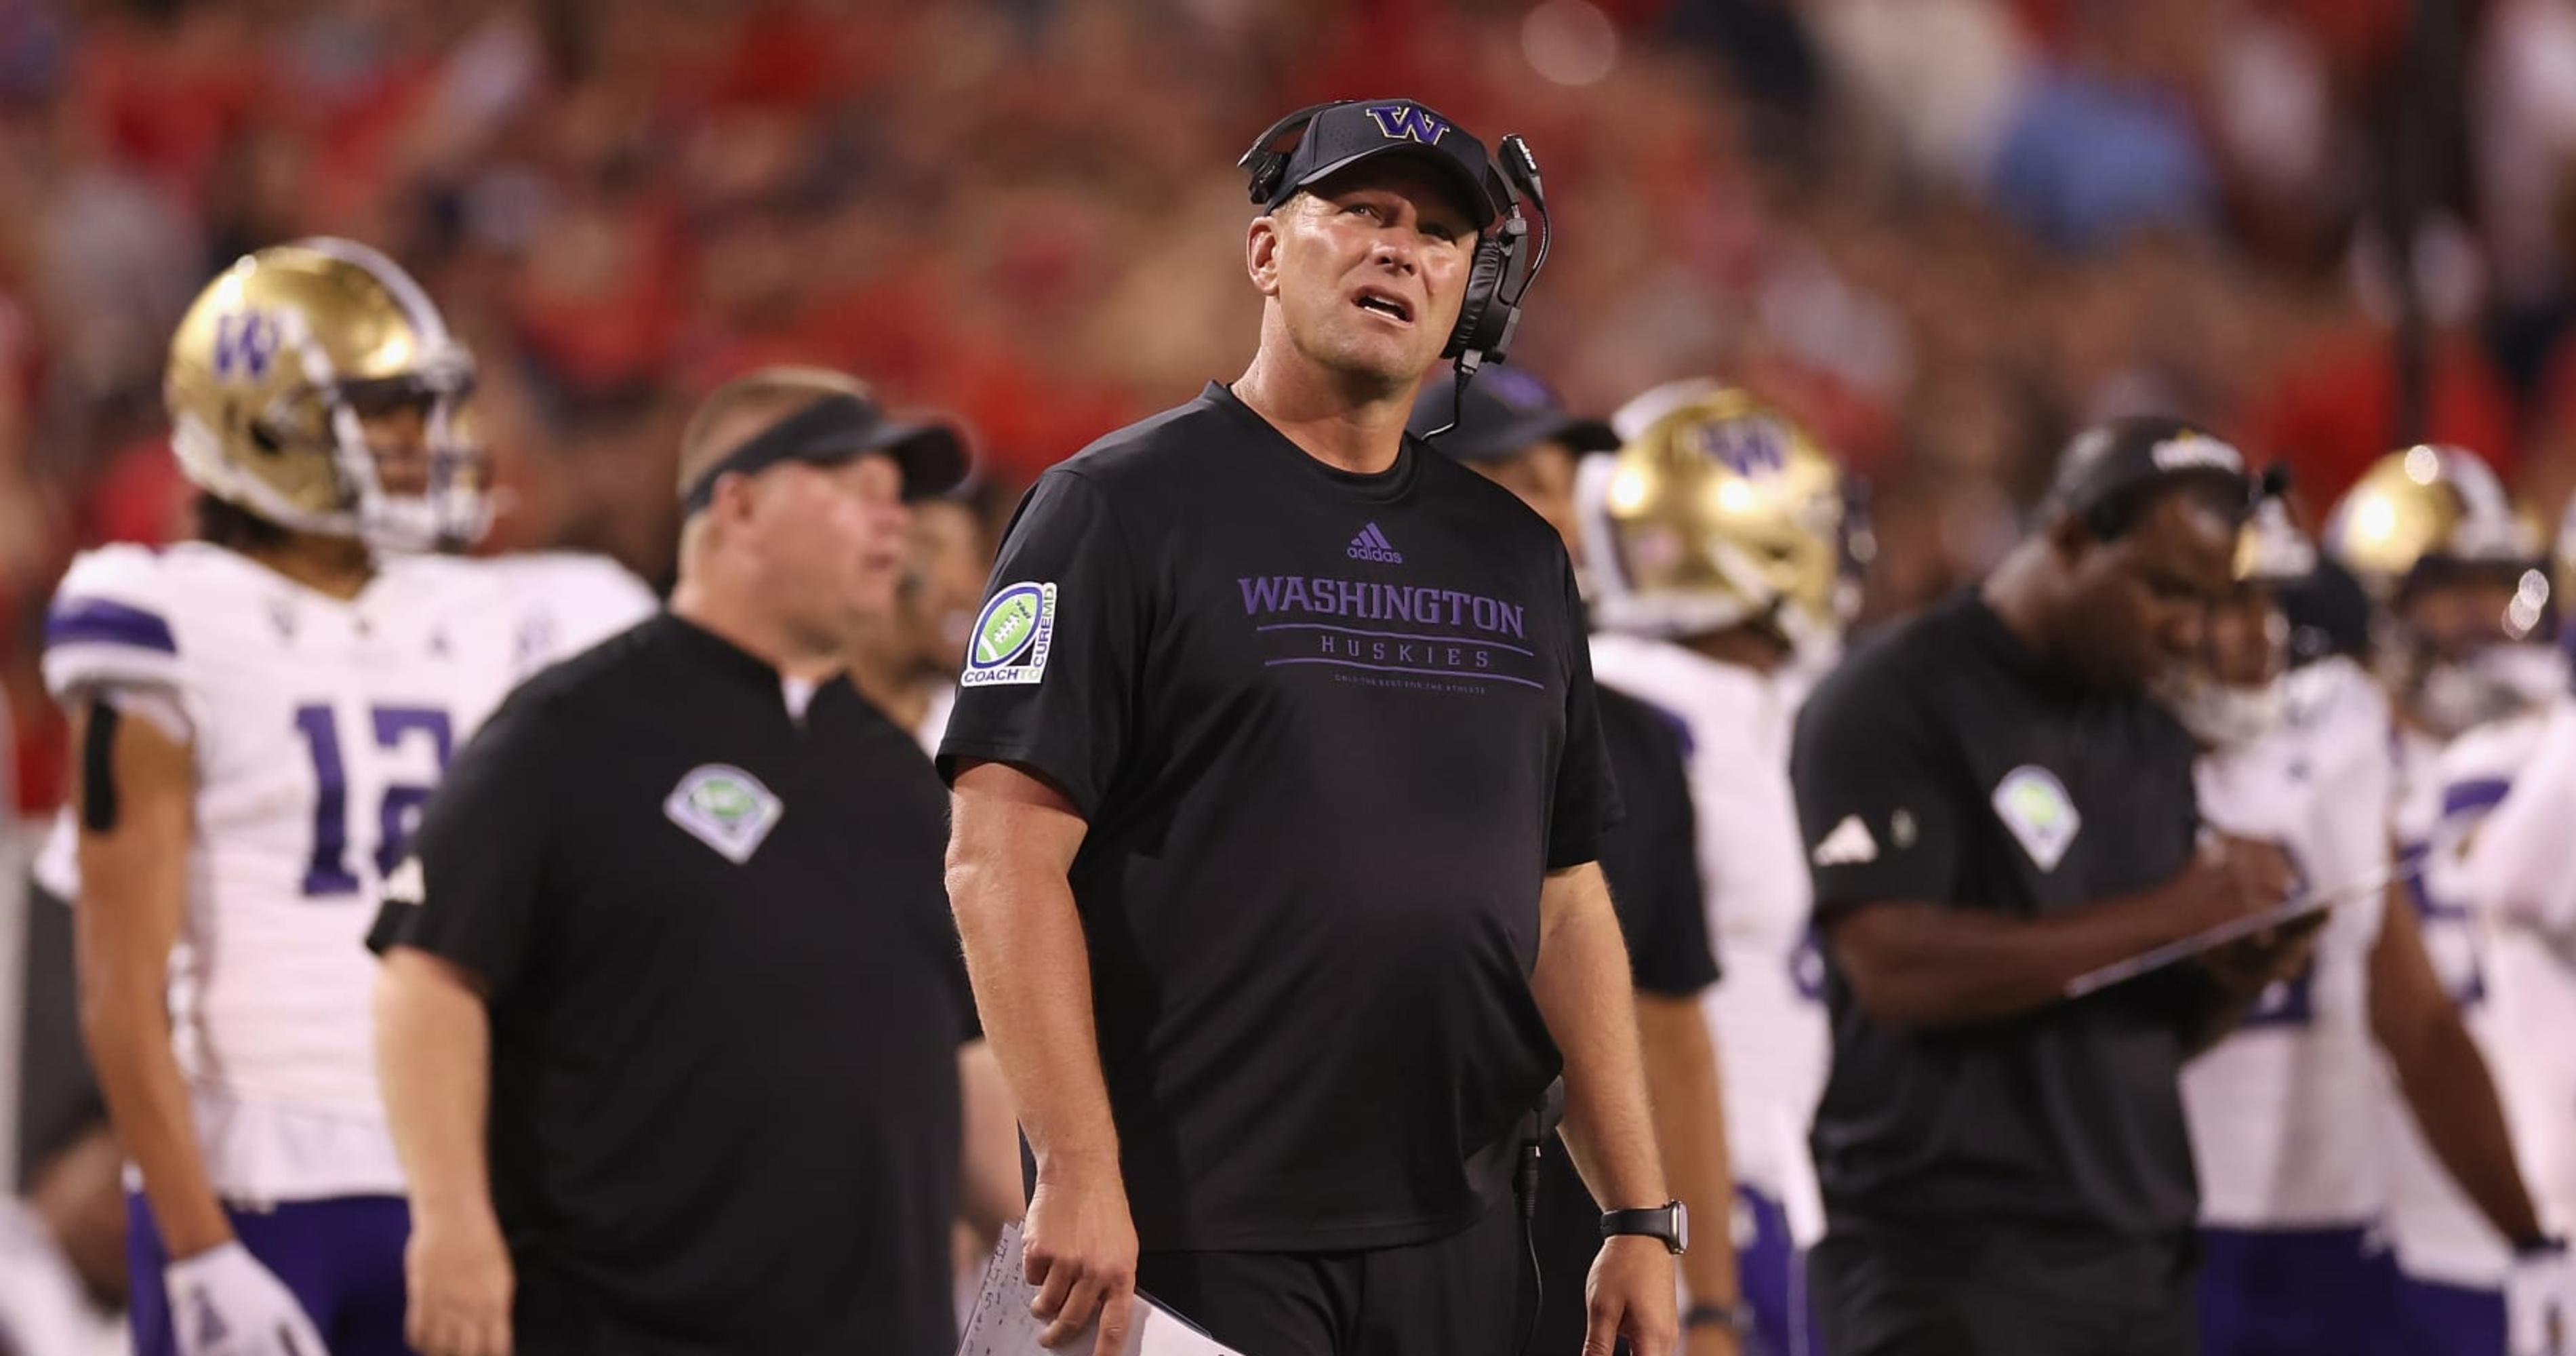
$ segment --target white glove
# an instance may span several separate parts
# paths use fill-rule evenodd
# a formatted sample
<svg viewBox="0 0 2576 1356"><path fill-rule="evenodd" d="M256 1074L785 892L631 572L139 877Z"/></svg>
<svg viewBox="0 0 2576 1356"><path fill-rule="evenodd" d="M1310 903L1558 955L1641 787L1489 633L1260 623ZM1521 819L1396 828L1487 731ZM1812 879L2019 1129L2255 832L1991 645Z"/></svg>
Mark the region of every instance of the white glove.
<svg viewBox="0 0 2576 1356"><path fill-rule="evenodd" d="M180 1356L327 1356L327 1350L313 1324L289 1288L236 1240L166 1266L163 1279Z"/></svg>
<svg viewBox="0 0 2576 1356"><path fill-rule="evenodd" d="M2576 1258L2560 1240L2519 1251L2506 1280L2507 1356L2576 1356Z"/></svg>

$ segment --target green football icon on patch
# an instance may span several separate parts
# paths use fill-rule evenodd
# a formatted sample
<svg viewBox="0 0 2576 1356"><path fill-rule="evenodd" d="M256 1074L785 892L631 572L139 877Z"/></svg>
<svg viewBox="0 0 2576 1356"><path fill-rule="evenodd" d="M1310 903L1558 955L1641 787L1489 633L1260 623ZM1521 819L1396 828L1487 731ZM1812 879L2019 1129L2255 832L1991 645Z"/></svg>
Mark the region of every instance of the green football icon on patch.
<svg viewBox="0 0 2576 1356"><path fill-rule="evenodd" d="M1051 642L1055 613L1057 587L1054 583L1022 582L1004 586L986 603L977 620L965 670L960 677L961 686L972 687L999 684L1034 684L1042 676Z"/></svg>
<svg viewBox="0 0 2576 1356"><path fill-rule="evenodd" d="M2081 829L2082 817L2062 781L2046 768L2025 764L2009 771L1997 786L1990 801L1999 818L2043 872L2054 870Z"/></svg>
<svg viewBox="0 0 2576 1356"><path fill-rule="evenodd" d="M1005 590L988 603L976 629L973 662L979 667L991 667L1004 664L1019 656L1034 640L1041 601L1040 589L1023 584Z"/></svg>
<svg viewBox="0 0 2576 1356"><path fill-rule="evenodd" d="M757 801L749 787L740 782L727 778L714 778L701 783L692 793L692 802L701 813L721 822L737 822L755 813Z"/></svg>
<svg viewBox="0 0 2576 1356"><path fill-rule="evenodd" d="M684 776L663 803L667 819L738 865L748 860L784 813L783 803L759 779L741 768L723 764L704 764Z"/></svg>

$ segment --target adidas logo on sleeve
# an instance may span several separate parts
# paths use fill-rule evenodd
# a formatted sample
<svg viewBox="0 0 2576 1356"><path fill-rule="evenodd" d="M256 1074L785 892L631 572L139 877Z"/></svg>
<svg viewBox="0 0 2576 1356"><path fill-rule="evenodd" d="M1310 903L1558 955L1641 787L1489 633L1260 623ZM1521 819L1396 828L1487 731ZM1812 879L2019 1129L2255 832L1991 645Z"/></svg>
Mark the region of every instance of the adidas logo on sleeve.
<svg viewBox="0 0 2576 1356"><path fill-rule="evenodd" d="M1404 556L1396 550L1377 524L1370 522L1351 541L1345 554L1351 559L1393 564L1403 564Z"/></svg>
<svg viewBox="0 0 2576 1356"><path fill-rule="evenodd" d="M1812 855L1813 864L1820 866L1858 865L1877 860L1878 847L1872 834L1857 816L1847 816L1817 844Z"/></svg>

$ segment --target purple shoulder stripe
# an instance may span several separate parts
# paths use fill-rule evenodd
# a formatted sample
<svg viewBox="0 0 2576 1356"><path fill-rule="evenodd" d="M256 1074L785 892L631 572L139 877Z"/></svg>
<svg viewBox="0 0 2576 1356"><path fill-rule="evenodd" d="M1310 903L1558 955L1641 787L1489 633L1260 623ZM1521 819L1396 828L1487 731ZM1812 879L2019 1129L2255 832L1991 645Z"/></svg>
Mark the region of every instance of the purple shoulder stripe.
<svg viewBox="0 0 2576 1356"><path fill-rule="evenodd" d="M73 597L59 600L49 612L46 621L46 642L49 647L77 644L106 644L176 654L175 638L167 621L156 613L105 599L92 597Z"/></svg>
<svg viewBox="0 0 2576 1356"><path fill-rule="evenodd" d="M2441 813L2446 817L2471 811L2485 811L2499 804L2509 793L2511 782L2502 778L2480 778L2454 783L2444 789Z"/></svg>

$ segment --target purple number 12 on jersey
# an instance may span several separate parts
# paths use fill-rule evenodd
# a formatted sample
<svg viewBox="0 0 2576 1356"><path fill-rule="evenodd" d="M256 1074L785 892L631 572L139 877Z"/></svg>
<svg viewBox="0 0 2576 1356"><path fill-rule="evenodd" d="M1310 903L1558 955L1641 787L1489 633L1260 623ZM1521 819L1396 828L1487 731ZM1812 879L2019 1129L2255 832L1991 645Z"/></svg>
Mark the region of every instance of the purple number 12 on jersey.
<svg viewBox="0 0 2576 1356"><path fill-rule="evenodd" d="M360 883L347 865L347 775L332 707L318 703L298 706L293 718L312 755L316 780L314 850L302 887L307 897L355 894ZM452 749L452 724L446 712L429 708L387 706L371 708L372 730L377 747L391 752L413 733L426 733L434 744L437 766L443 774ZM380 873L389 872L399 859L407 839L435 786L412 784L388 784L379 807L380 835L376 862Z"/></svg>

